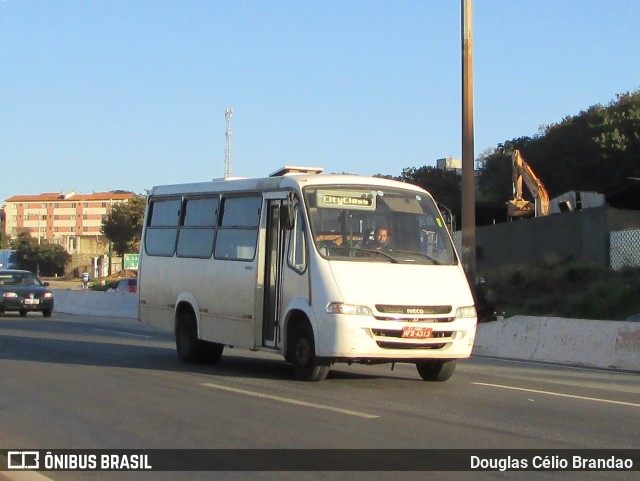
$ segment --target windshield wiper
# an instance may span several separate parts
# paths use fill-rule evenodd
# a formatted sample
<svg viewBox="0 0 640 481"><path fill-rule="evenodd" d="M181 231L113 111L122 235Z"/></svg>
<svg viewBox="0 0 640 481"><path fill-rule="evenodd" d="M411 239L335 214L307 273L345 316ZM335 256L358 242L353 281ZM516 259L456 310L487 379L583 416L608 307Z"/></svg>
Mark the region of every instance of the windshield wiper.
<svg viewBox="0 0 640 481"><path fill-rule="evenodd" d="M419 256L428 260L433 264L436 265L441 265L441 262L426 254L419 252L414 251L398 250L394 250L394 252L411 255Z"/></svg>
<svg viewBox="0 0 640 481"><path fill-rule="evenodd" d="M352 249L358 251L377 254L381 255L387 258L392 262L390 263L400 263L397 259L383 251L376 250L372 249L365 249L357 247L353 247Z"/></svg>

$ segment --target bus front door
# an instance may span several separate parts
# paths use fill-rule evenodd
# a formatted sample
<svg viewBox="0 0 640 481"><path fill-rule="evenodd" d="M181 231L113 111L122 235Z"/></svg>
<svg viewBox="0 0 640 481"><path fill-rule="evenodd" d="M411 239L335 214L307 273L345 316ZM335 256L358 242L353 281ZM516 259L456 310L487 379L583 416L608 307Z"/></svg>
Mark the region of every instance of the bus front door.
<svg viewBox="0 0 640 481"><path fill-rule="evenodd" d="M267 209L268 215L267 219L265 259L264 292L264 303L262 336L263 346L275 347L279 332L279 319L281 295L282 274L284 250L284 234L280 225L280 207L283 200L267 200Z"/></svg>

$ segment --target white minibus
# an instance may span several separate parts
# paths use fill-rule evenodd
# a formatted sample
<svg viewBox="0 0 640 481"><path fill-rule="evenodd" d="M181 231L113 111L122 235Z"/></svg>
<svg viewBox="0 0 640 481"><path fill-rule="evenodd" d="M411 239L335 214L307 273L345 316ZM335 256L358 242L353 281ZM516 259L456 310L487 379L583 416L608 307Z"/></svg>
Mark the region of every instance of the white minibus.
<svg viewBox="0 0 640 481"><path fill-rule="evenodd" d="M413 363L424 380L445 381L454 373L456 360L470 356L476 332L477 316L472 294L447 227L430 193L416 186L388 179L353 175L322 174L322 168L284 167L267 178L215 180L208 182L153 187L148 196L139 267L139 320L175 334L178 357L187 362L219 360L225 346L269 351L282 354L298 378L312 382L324 379L333 363Z"/></svg>

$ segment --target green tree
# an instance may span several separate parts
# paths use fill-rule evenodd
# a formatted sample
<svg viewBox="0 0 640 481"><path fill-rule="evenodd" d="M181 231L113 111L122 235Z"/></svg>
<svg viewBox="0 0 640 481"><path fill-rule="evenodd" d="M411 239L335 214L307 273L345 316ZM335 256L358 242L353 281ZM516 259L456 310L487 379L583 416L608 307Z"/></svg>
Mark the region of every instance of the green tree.
<svg viewBox="0 0 640 481"><path fill-rule="evenodd" d="M511 152L518 148L526 161L541 180L552 197L574 190L605 192L610 188L630 177L640 177L640 89L630 93L620 94L606 106L597 104L573 116L568 116L558 123L543 127L535 137L523 137L506 141L481 157L478 162L480 166L479 188L483 197L499 205L512 197L511 172Z"/></svg>
<svg viewBox="0 0 640 481"><path fill-rule="evenodd" d="M135 195L126 202L122 202L114 205L106 219L103 222L101 231L113 245L113 248L117 255L122 256L127 253L138 252L142 231L146 201L144 196Z"/></svg>
<svg viewBox="0 0 640 481"><path fill-rule="evenodd" d="M430 192L438 204L442 204L452 211L453 215L459 219L461 212L461 177L456 171L448 170L447 171L430 166L424 166L418 168L410 167L404 168L401 175L395 179L400 181L417 185Z"/></svg>
<svg viewBox="0 0 640 481"><path fill-rule="evenodd" d="M19 268L29 270L43 276L64 275L66 265L71 259L71 255L66 252L62 246L56 244L52 244L43 239L39 245L37 238L32 237L28 232L20 232L17 237L10 242L11 248L16 250L16 263Z"/></svg>
<svg viewBox="0 0 640 481"><path fill-rule="evenodd" d="M4 210L0 209L0 249L7 249L9 245L9 237L5 234L6 229L6 225L5 218L6 214Z"/></svg>
<svg viewBox="0 0 640 481"><path fill-rule="evenodd" d="M63 275L65 274L65 267L71 260L72 256L65 250L63 246L44 241L39 245L38 254L40 266L40 274L44 276Z"/></svg>

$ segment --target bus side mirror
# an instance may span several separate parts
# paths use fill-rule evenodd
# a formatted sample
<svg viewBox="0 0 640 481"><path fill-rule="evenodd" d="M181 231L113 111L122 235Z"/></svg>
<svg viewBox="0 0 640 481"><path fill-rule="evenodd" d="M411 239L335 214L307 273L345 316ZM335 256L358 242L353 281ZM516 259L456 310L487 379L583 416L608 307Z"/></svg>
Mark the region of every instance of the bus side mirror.
<svg viewBox="0 0 640 481"><path fill-rule="evenodd" d="M294 210L292 201L285 201L280 207L280 225L283 230L291 230L294 228L295 220Z"/></svg>

